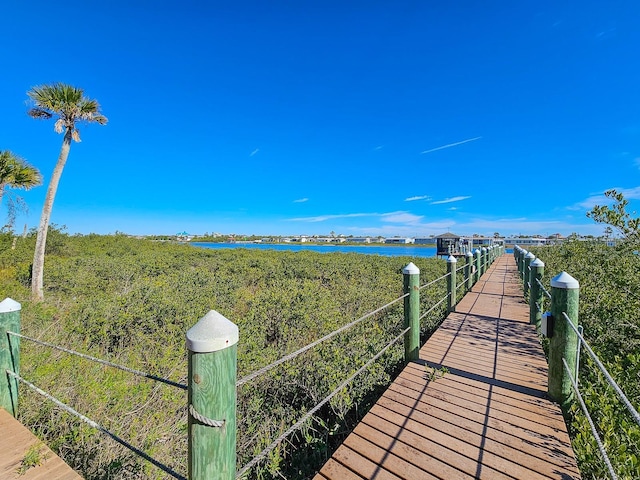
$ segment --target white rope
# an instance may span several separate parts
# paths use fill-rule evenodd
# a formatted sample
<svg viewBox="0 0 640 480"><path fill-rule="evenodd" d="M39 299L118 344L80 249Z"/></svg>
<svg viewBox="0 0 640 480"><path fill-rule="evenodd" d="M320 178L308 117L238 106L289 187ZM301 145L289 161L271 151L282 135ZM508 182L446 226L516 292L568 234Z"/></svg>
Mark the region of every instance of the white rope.
<svg viewBox="0 0 640 480"><path fill-rule="evenodd" d="M408 332L411 328L406 328L402 332L366 363L319 403L308 412L297 422L282 434L261 452L236 473L236 479L242 477L245 473L262 460L281 442L292 433L302 427L307 420L338 393L346 387L358 375L365 370L387 350L394 344L403 338L404 334Z"/></svg>
<svg viewBox="0 0 640 480"><path fill-rule="evenodd" d="M618 385L601 362L583 337L565 312L561 312L567 322L572 328L591 357L603 374L610 386L614 389L618 396L634 419L636 423L640 426L640 415L636 410Z"/></svg>
<svg viewBox="0 0 640 480"><path fill-rule="evenodd" d="M300 349L287 355L276 361L248 375L237 381L236 386L239 387L279 365L298 356L319 344L346 330L355 325L387 308L397 302L409 296L409 292L373 311L368 313L356 320L303 347Z"/></svg>
<svg viewBox="0 0 640 480"><path fill-rule="evenodd" d="M439 281L444 279L448 276L452 274L449 272L438 278L430 282L419 287L419 290L421 290Z"/></svg>
<svg viewBox="0 0 640 480"><path fill-rule="evenodd" d="M140 376L164 383L187 391L187 385L181 384L170 380L117 364L69 349L17 333L8 331L7 334L28 340L37 344L48 347L92 361Z"/></svg>
<svg viewBox="0 0 640 480"><path fill-rule="evenodd" d="M449 294L447 293L440 301L433 306L425 313L419 317L419 320L421 320L425 317L446 300L449 298Z"/></svg>
<svg viewBox="0 0 640 480"><path fill-rule="evenodd" d="M225 424L225 420L215 420L207 417L199 413L191 403L189 406L189 412L193 418L197 420L201 423L208 426L216 428L221 428Z"/></svg>
<svg viewBox="0 0 640 480"><path fill-rule="evenodd" d="M115 441L142 457L166 473L179 480L186 480L186 478L154 459L144 452L133 446L91 419L81 414L71 407L67 405L51 395L37 387L12 371L5 370L7 374L18 380L41 395L54 403L63 410L75 416L92 427L102 432L110 437Z"/></svg>
<svg viewBox="0 0 640 480"><path fill-rule="evenodd" d="M546 289L539 279L537 278L535 279L538 285L541 289L544 294L549 300L551 299L551 295Z"/></svg>
<svg viewBox="0 0 640 480"><path fill-rule="evenodd" d="M605 449L600 438L594 423L588 411L585 403L579 391L578 386L574 380L565 359L561 358L564 366L580 404L590 426L600 452L609 471L610 475L613 480L617 480L617 477L614 471Z"/></svg>

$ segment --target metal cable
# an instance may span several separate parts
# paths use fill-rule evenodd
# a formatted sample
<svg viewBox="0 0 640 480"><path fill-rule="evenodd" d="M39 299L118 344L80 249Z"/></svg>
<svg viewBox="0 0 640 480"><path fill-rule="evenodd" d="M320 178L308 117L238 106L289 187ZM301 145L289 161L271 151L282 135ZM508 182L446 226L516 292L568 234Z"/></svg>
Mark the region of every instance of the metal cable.
<svg viewBox="0 0 640 480"><path fill-rule="evenodd" d="M542 310L542 306L537 302L535 302L535 305L538 312L541 312Z"/></svg>
<svg viewBox="0 0 640 480"><path fill-rule="evenodd" d="M526 282L529 292L531 289L531 284L530 282Z"/></svg>
<svg viewBox="0 0 640 480"><path fill-rule="evenodd" d="M373 311L368 313L346 325L307 345L252 373L244 377L237 381L236 387L239 387L279 365L294 358L321 343L344 331L390 306L399 301L409 296L409 292Z"/></svg>
<svg viewBox="0 0 640 480"><path fill-rule="evenodd" d="M92 427L102 432L110 437L118 443L127 448L151 463L158 468L175 478L181 480L186 480L186 478L154 459L144 452L133 446L91 419L81 414L71 407L65 404L51 395L42 390L12 371L5 370L7 374L11 376L54 403L63 410L75 416Z"/></svg>
<svg viewBox="0 0 640 480"><path fill-rule="evenodd" d="M59 346L17 333L8 331L7 334L28 340L40 345L48 347L92 361L140 376L164 383L184 390L188 389L187 385L182 384L160 377L127 367L120 365L82 353Z"/></svg>
<svg viewBox="0 0 640 480"><path fill-rule="evenodd" d="M640 426L640 414L635 409L631 403L601 362L578 330L565 312L561 312L567 322L575 332L584 347L600 370L611 387L614 389L618 396L634 419L638 426Z"/></svg>
<svg viewBox="0 0 640 480"><path fill-rule="evenodd" d="M537 278L535 279L538 285L541 289L545 296L550 300L551 300L551 295L546 289L539 279Z"/></svg>
<svg viewBox="0 0 640 480"><path fill-rule="evenodd" d="M425 317L441 304L446 300L449 298L449 294L447 294L437 303L433 306L425 313L419 317L419 320L421 320Z"/></svg>
<svg viewBox="0 0 640 480"><path fill-rule="evenodd" d="M456 287L456 291L462 287L464 287L466 284L466 282L460 282Z"/></svg>
<svg viewBox="0 0 640 480"><path fill-rule="evenodd" d="M466 267L466 264L464 263L454 271L458 272Z"/></svg>
<svg viewBox="0 0 640 480"><path fill-rule="evenodd" d="M301 419L288 429L254 458L238 471L236 475L236 479L240 478L249 470L259 462L263 460L276 446L292 433L300 428L309 418L343 389L351 383L355 377L365 370L385 352L393 345L399 341L410 329L410 327L405 329L379 352L341 384L319 403L305 414Z"/></svg>
<svg viewBox="0 0 640 480"><path fill-rule="evenodd" d="M421 290L445 278L450 275L452 274L449 272L438 278L430 282L419 287L419 290Z"/></svg>
<svg viewBox="0 0 640 480"><path fill-rule="evenodd" d="M597 431L594 423L588 411L585 403L580 393L577 385L573 378L570 370L564 358L562 358L563 365L571 382L574 391L578 399L582 409L587 419L601 454L609 471L610 475L613 480L617 480L617 476L614 471L603 444Z"/></svg>

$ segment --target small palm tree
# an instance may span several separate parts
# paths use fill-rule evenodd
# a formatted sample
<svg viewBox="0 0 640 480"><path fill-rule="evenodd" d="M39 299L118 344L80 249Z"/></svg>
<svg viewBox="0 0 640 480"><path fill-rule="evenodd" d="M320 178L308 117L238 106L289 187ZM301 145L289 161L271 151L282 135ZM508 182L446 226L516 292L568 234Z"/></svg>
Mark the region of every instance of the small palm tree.
<svg viewBox="0 0 640 480"><path fill-rule="evenodd" d="M38 169L30 165L23 159L7 150L5 151L0 151L0 203L1 205L6 189L12 188L28 190L42 183L42 178ZM15 219L16 210L22 206L22 201L20 197L12 198L10 195L8 206L9 218L7 225L11 228Z"/></svg>
<svg viewBox="0 0 640 480"><path fill-rule="evenodd" d="M33 103L33 107L27 113L32 117L38 119L50 119L57 116L53 129L58 133L64 133L62 145L55 168L49 183L37 233L32 272L32 297L37 300L43 300L43 274L46 240L52 208L59 181L69 153L72 139L80 143L80 136L76 124L83 122L103 125L107 124L107 118L100 113L100 107L97 101L86 98L82 89L61 83L33 87L27 94Z"/></svg>
<svg viewBox="0 0 640 480"><path fill-rule="evenodd" d="M42 178L38 169L28 164L25 160L9 151L0 151L0 204L1 204L6 188L14 188L28 190L31 188L38 186L42 183Z"/></svg>

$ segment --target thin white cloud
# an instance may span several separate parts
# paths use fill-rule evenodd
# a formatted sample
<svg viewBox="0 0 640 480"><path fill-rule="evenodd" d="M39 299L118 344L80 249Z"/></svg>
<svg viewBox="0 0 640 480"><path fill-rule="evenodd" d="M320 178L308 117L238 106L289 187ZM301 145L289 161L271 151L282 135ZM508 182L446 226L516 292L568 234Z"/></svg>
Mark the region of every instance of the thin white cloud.
<svg viewBox="0 0 640 480"><path fill-rule="evenodd" d="M372 149L375 151L381 150L384 146L382 145L378 145L380 146L376 146L375 148Z"/></svg>
<svg viewBox="0 0 640 480"><path fill-rule="evenodd" d="M598 205L606 205L612 203L611 199L606 197L603 193L591 195L591 196L571 207L567 208L571 210L585 209L589 210ZM613 187L610 189L614 189L620 193L622 193L627 200L640 199L640 186L626 189L625 188Z"/></svg>
<svg viewBox="0 0 640 480"><path fill-rule="evenodd" d="M423 200L430 200L431 198L432 197L425 195L421 195L423 196L417 196L409 197L404 200L407 202Z"/></svg>
<svg viewBox="0 0 640 480"><path fill-rule="evenodd" d="M639 168L640 168L640 157L636 158L634 160L635 165Z"/></svg>
<svg viewBox="0 0 640 480"><path fill-rule="evenodd" d="M442 204L451 203L465 200L471 198L471 196L455 196L457 197L453 197L442 200L436 201L430 203L431 205Z"/></svg>
<svg viewBox="0 0 640 480"><path fill-rule="evenodd" d="M258 153L259 152L259 148L257 148L251 152L249 156L252 157Z"/></svg>
<svg viewBox="0 0 640 480"><path fill-rule="evenodd" d="M351 214L322 215L317 216L307 217L300 217L288 219L286 221L314 223L346 218L367 217L378 216L381 214L373 213L353 213Z"/></svg>
<svg viewBox="0 0 640 480"><path fill-rule="evenodd" d="M306 198L297 199L292 202L294 203L303 203L308 201L309 199L305 197Z"/></svg>
<svg viewBox="0 0 640 480"><path fill-rule="evenodd" d="M408 212L394 212L390 213L384 214L381 217L382 221L393 223L415 224L422 220L423 216L414 215Z"/></svg>
<svg viewBox="0 0 640 480"><path fill-rule="evenodd" d="M426 154L440 150L449 148L470 142L478 140L482 138L481 136L477 137L476 137L457 142L441 146L427 150L421 152L421 154Z"/></svg>

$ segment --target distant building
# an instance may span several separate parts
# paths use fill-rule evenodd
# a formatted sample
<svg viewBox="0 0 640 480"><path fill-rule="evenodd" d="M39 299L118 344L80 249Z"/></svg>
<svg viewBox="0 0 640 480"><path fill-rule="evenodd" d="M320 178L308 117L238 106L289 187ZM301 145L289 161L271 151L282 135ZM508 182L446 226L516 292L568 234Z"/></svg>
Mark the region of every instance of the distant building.
<svg viewBox="0 0 640 480"><path fill-rule="evenodd" d="M543 246L552 243L545 238L525 237L505 237L504 240L504 245L510 248L516 245L523 247ZM555 240L552 241L555 242Z"/></svg>
<svg viewBox="0 0 640 480"><path fill-rule="evenodd" d="M386 238L385 241L386 244L410 244L414 243L414 239L412 238L397 237L393 237L391 238Z"/></svg>
<svg viewBox="0 0 640 480"><path fill-rule="evenodd" d="M427 238L428 237L425 237L421 238L415 238L414 241L415 244L431 244L435 243L435 239L431 237Z"/></svg>
<svg viewBox="0 0 640 480"><path fill-rule="evenodd" d="M355 243L364 243L368 244L371 243L371 238L369 237L353 237L346 239L350 242Z"/></svg>
<svg viewBox="0 0 640 480"><path fill-rule="evenodd" d="M446 256L453 255L461 253L461 246L463 245L464 239L458 235L449 232L436 236L436 256Z"/></svg>

